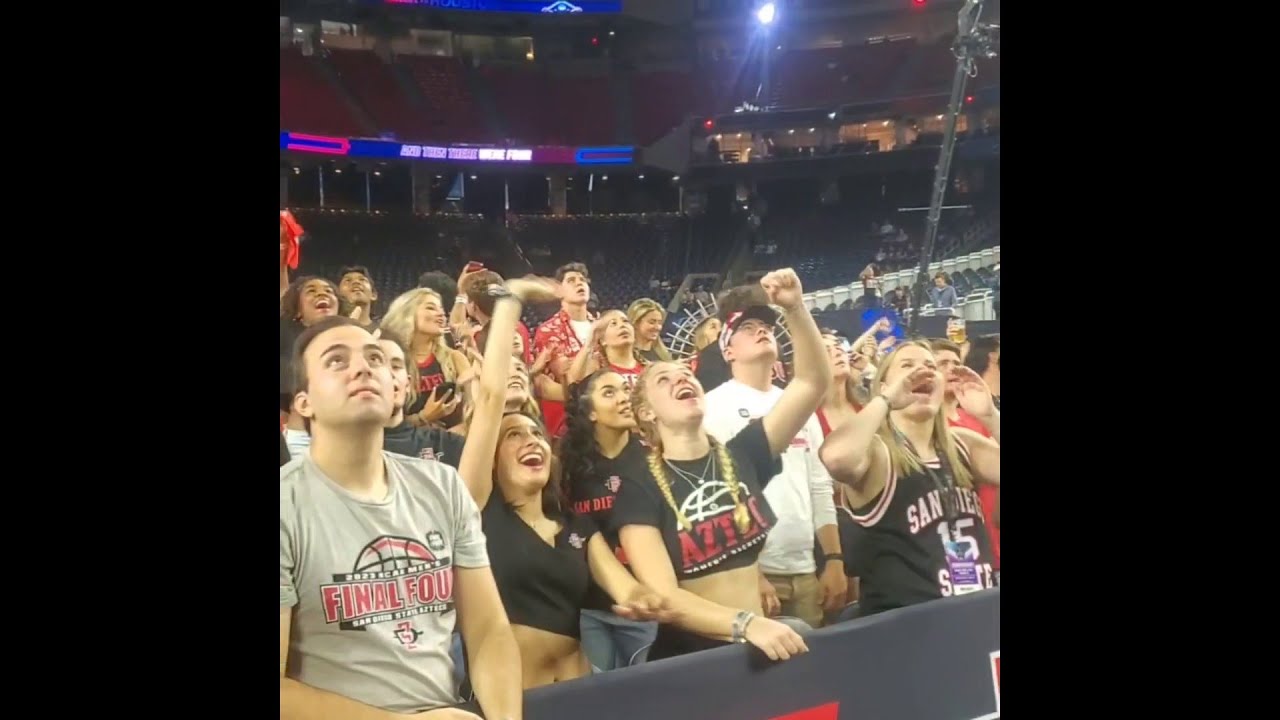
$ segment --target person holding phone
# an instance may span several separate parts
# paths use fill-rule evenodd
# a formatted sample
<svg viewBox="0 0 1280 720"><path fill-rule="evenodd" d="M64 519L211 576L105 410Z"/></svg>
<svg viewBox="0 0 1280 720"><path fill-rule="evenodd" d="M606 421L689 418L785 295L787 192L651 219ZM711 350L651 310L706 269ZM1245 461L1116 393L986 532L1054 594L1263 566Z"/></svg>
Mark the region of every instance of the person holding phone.
<svg viewBox="0 0 1280 720"><path fill-rule="evenodd" d="M391 304L380 326L401 338L407 338L413 359L419 370L419 399L405 409L407 419L416 426L435 425L451 427L459 423L462 415L461 396L457 391L456 381L469 370L469 362L462 352L449 347L446 340L448 333L448 316L440 294L428 288L416 288L400 295Z"/></svg>

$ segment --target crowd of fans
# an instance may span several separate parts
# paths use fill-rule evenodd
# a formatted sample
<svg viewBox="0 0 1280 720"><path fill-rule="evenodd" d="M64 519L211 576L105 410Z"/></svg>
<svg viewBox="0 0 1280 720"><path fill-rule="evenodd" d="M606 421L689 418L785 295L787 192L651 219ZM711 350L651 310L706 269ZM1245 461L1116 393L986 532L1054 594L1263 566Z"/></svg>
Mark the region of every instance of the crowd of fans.
<svg viewBox="0 0 1280 720"><path fill-rule="evenodd" d="M366 266L345 266L332 277L290 276L297 263L296 223L282 214L280 310L281 510L281 718L369 717L412 712L430 718L520 718L522 690L735 643L747 643L777 662L807 651L804 636L812 628L999 584L999 338L965 336L962 321L949 325L948 338L898 340L887 317L852 339L818 327L803 302L801 278L790 267L770 271L756 284L726 289L693 333L692 354L681 358L662 342L666 303L593 287L591 269L580 261L560 265L551 277L504 278L480 262L468 262L458 277L426 271L416 288L386 298ZM520 321L525 308L559 307L533 328ZM784 358L777 337L785 327L792 353ZM593 289L611 302L591 310Z"/></svg>

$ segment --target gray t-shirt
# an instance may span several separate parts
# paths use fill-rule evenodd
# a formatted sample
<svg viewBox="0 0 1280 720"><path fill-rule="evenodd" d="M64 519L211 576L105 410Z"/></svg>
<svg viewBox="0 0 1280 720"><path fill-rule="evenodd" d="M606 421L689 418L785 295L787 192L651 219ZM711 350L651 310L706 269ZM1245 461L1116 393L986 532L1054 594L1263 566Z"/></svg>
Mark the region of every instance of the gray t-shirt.
<svg viewBox="0 0 1280 720"><path fill-rule="evenodd" d="M363 502L325 476L306 454L280 467L280 607L294 607L286 677L390 712L413 713L459 702L449 650L456 617L453 591L454 567L477 568L489 566L479 512L456 470L442 463L383 453L390 493L383 502Z"/></svg>

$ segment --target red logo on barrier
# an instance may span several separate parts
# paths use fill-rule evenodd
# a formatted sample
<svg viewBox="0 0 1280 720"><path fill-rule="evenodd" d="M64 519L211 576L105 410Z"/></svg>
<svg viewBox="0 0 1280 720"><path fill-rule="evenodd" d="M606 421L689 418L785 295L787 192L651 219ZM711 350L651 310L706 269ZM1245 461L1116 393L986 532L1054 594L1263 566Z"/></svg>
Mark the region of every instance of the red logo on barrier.
<svg viewBox="0 0 1280 720"><path fill-rule="evenodd" d="M769 720L838 720L839 703L835 702L809 708L773 718Z"/></svg>
<svg viewBox="0 0 1280 720"><path fill-rule="evenodd" d="M997 715L1000 711L1000 651L991 653L991 661L993 677L993 681L996 703L996 707Z"/></svg>

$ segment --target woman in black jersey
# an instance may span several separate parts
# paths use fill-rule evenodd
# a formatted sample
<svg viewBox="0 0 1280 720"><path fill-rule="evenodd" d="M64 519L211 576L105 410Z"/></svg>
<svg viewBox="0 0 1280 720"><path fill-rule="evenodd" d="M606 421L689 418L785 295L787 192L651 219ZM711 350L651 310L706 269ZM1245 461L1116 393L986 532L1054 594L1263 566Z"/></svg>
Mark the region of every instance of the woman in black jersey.
<svg viewBox="0 0 1280 720"><path fill-rule="evenodd" d="M999 413L984 382L971 369L960 367L945 378L937 369L931 348L923 342L909 342L896 349L881 363L871 389L872 399L853 419L839 426L827 437L819 453L833 478L843 483L848 507L862 531L855 549L861 570L860 603L863 615L994 586L990 543L974 481L1000 485ZM992 440L964 428L950 428L940 408L949 388L961 405L990 431Z"/></svg>
<svg viewBox="0 0 1280 720"><path fill-rule="evenodd" d="M650 661L736 642L750 642L776 661L808 650L803 640L792 628L763 616L757 558L776 519L763 493L766 483L781 470L779 457L816 409L830 384L821 336L803 301L800 281L790 268L769 273L761 281L770 302L784 308L793 344L796 375L772 410L723 445L713 441L703 427L705 393L689 368L679 363L654 363L644 370L633 394L634 413L650 448L636 474L649 474L647 482L623 482L613 507L612 521L636 578L666 597L679 617L675 625L662 625L649 655ZM748 306L743 312L776 312L770 309Z"/></svg>
<svg viewBox="0 0 1280 720"><path fill-rule="evenodd" d="M563 464L568 496L575 512L592 518L619 559L625 564L625 554L621 552L616 531L610 529L613 502L622 484L647 481L643 445L633 433L636 424L631 405L630 386L620 374L607 369L596 372L570 388L570 397L566 407L566 432L560 441L557 454ZM581 616L582 646L593 666L601 670L610 670L643 662L656 636L657 624L650 622L639 622L612 613L613 600L593 582Z"/></svg>
<svg viewBox="0 0 1280 720"><path fill-rule="evenodd" d="M624 569L590 518L565 511L553 473L551 448L544 428L538 420L519 413L504 413L511 355L506 338L513 334L521 300L553 299L552 284L529 280L510 280L505 288L491 285L487 292L498 296L477 390L476 408L463 453L460 474L480 509L491 566L521 653L525 689L587 675L592 670L581 648L579 618L592 578L621 604L612 609L621 614L644 620L662 613L662 600L641 585Z"/></svg>

